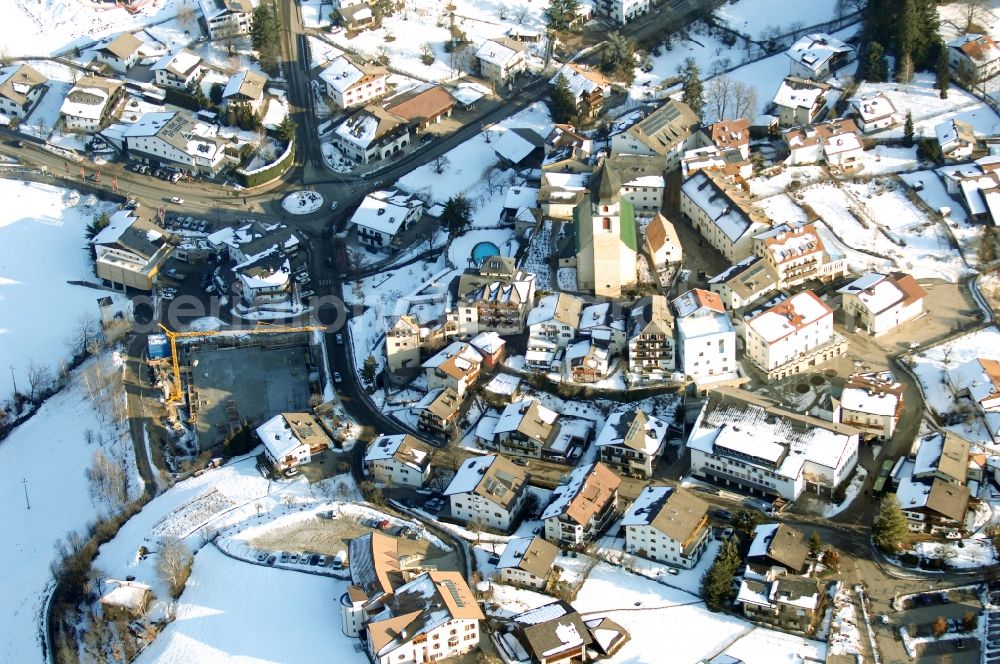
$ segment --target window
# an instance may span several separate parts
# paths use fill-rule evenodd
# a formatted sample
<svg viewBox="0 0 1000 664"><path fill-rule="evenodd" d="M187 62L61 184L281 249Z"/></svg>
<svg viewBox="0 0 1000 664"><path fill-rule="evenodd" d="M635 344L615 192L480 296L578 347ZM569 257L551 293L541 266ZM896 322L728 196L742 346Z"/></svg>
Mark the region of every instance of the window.
<svg viewBox="0 0 1000 664"><path fill-rule="evenodd" d="M606 217L602 219L602 224L603 230L610 231L611 229L611 219Z"/></svg>

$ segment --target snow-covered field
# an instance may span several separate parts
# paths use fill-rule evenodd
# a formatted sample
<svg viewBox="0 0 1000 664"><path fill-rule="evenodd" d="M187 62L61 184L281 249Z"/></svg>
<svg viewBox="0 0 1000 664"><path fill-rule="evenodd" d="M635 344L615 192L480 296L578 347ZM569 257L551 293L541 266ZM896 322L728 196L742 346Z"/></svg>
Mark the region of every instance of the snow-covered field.
<svg viewBox="0 0 1000 664"><path fill-rule="evenodd" d="M0 179L0 198L5 201L0 217L0 367L13 367L14 378L20 391L27 392L29 364L36 363L56 372L61 362L71 355L71 338L79 327L81 319L91 319L91 327L99 318L98 299L110 292L67 284L68 280L96 280L86 246L85 229L95 215L111 208L106 204L86 205L95 201L70 190L39 184ZM13 391L11 370L0 372L0 399L7 399Z"/></svg>
<svg viewBox="0 0 1000 664"><path fill-rule="evenodd" d="M837 18L837 0L811 0L807 3L796 0L740 0L737 2L724 4L716 10L716 16L734 30L755 39L760 37L761 33L770 30L776 30L779 35L800 28L826 22Z"/></svg>
<svg viewBox="0 0 1000 664"><path fill-rule="evenodd" d="M503 133L511 128L520 127L534 130L544 138L551 128L551 120L546 104L538 102L513 115L484 132L480 133L446 153L447 164L441 173L435 172L434 161L419 167L399 180L397 185L407 192L425 194L435 201L441 202L458 193L466 192L479 185L486 171L498 163L498 159L494 151L494 145Z"/></svg>
<svg viewBox="0 0 1000 664"><path fill-rule="evenodd" d="M586 617L593 615L606 615L627 629L632 638L616 655L606 661L616 664L658 664L663 661L664 647L669 643L669 660L677 664L694 664L715 655L736 638L752 629L749 624L734 617L709 612L699 598L679 590L672 589L604 563L599 563L592 571L572 605Z"/></svg>
<svg viewBox="0 0 1000 664"><path fill-rule="evenodd" d="M233 560L209 545L199 551L185 591L177 602L175 619L135 661L141 664L214 664L221 662L286 663L335 662L347 664L361 664L368 659L353 648L357 641L346 636L340 628L339 598L346 590L348 582L298 572L275 569Z"/></svg>
<svg viewBox="0 0 1000 664"><path fill-rule="evenodd" d="M825 643L773 630L757 627L724 650L724 654L744 664L804 664L808 662L824 661L827 648Z"/></svg>
<svg viewBox="0 0 1000 664"><path fill-rule="evenodd" d="M982 537L942 543L932 542L917 542L914 548L916 555L926 558L936 558L943 559L950 567L967 569L972 568L979 568L997 563L995 550L990 540L986 537Z"/></svg>
<svg viewBox="0 0 1000 664"><path fill-rule="evenodd" d="M10 434L0 446L0 464L5 469L0 478L0 498L5 506L0 522L4 535L0 540L0 583L5 589L0 605L0 623L4 636L0 641L0 661L30 664L45 662L38 639L40 617L51 581L50 562L54 557L53 543L73 530L80 530L97 515L99 505L92 500L85 472L96 450L114 451L134 460L130 439L102 433L102 423L88 401L78 370L69 387L50 399L30 420ZM84 434L88 430L97 433L95 442L88 445ZM137 481L133 486L136 494L139 489Z"/></svg>
<svg viewBox="0 0 1000 664"><path fill-rule="evenodd" d="M198 30L195 20L200 13L194 0L148 0L133 14L120 5L79 0L15 0L6 4L4 15L4 46L8 55L52 55L127 29L136 29L148 24L172 18L186 6L192 13L192 30Z"/></svg>

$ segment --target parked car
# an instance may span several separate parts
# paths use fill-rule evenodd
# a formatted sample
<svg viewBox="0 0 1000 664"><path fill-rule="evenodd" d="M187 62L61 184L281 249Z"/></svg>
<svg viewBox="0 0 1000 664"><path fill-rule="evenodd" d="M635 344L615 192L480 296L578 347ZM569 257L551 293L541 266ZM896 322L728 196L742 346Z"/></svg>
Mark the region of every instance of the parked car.
<svg viewBox="0 0 1000 664"><path fill-rule="evenodd" d="M333 569L341 569L345 567L347 560L347 555L346 551L342 550L335 555L332 565Z"/></svg>
<svg viewBox="0 0 1000 664"><path fill-rule="evenodd" d="M263 562L267 559L268 555L268 553L264 551L260 551L255 559L259 562Z"/></svg>
<svg viewBox="0 0 1000 664"><path fill-rule="evenodd" d="M327 556L323 554L318 555L318 560L317 565L320 566L326 566L327 560Z"/></svg>
<svg viewBox="0 0 1000 664"><path fill-rule="evenodd" d="M667 570L670 575L674 575L675 576L679 575L679 570L675 568L671 567L668 567Z"/></svg>
<svg viewBox="0 0 1000 664"><path fill-rule="evenodd" d="M510 461L516 465L524 467L528 466L528 462L525 459L521 458L514 458Z"/></svg>
<svg viewBox="0 0 1000 664"><path fill-rule="evenodd" d="M337 344L342 344L345 342L341 333L337 333L335 336L335 340Z"/></svg>
<svg viewBox="0 0 1000 664"><path fill-rule="evenodd" d="M298 562L299 558L299 555L296 551L295 553L291 553L288 562L294 564Z"/></svg>
<svg viewBox="0 0 1000 664"><path fill-rule="evenodd" d="M340 373L338 372L333 372L333 379L334 383L342 383L342 377Z"/></svg>
<svg viewBox="0 0 1000 664"><path fill-rule="evenodd" d="M434 140L434 136L435 135L427 133L429 134L424 134L422 138L421 139L422 142L430 142Z"/></svg>
<svg viewBox="0 0 1000 664"><path fill-rule="evenodd" d="M181 198L176 196L174 196L170 198L170 202L174 204L183 204L184 202L185 201Z"/></svg>
<svg viewBox="0 0 1000 664"><path fill-rule="evenodd" d="M940 592L940 599L941 603L950 603L950 597L949 592L947 590Z"/></svg>
<svg viewBox="0 0 1000 664"><path fill-rule="evenodd" d="M696 486L695 490L703 493L715 495L719 495L720 491L717 487L703 486Z"/></svg>
<svg viewBox="0 0 1000 664"><path fill-rule="evenodd" d="M266 565L271 566L273 566L276 561L276 557L274 555L270 555L267 559L266 561Z"/></svg>
<svg viewBox="0 0 1000 664"><path fill-rule="evenodd" d="M280 562L282 563L286 563L289 561L290 555L288 552L281 552L280 557Z"/></svg>

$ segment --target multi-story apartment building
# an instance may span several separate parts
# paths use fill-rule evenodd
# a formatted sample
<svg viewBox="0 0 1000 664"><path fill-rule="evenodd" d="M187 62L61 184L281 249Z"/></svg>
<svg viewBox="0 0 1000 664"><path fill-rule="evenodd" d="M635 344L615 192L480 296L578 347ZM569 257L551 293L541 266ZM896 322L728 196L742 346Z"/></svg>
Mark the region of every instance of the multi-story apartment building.
<svg viewBox="0 0 1000 664"><path fill-rule="evenodd" d="M745 321L744 327L745 355L769 380L784 378L847 353L847 341L833 331L833 310L809 289L786 299Z"/></svg>
<svg viewBox="0 0 1000 664"><path fill-rule="evenodd" d="M891 372L863 374L852 374L844 385L839 399L835 404L835 409L839 407L838 421L861 430L869 437L887 440L893 436L902 412L905 384L896 381Z"/></svg>
<svg viewBox="0 0 1000 664"><path fill-rule="evenodd" d="M731 263L735 263L753 254L753 237L770 227L770 221L763 211L753 203L751 194L741 186L737 180L718 171L700 170L685 181L681 186L680 209L709 244L720 252Z"/></svg>
<svg viewBox="0 0 1000 664"><path fill-rule="evenodd" d="M112 117L117 111L124 97L124 84L119 80L88 75L77 80L67 94L60 109L61 120L66 129L85 132L95 132L109 123Z"/></svg>
<svg viewBox="0 0 1000 664"><path fill-rule="evenodd" d="M665 296L657 294L644 297L637 301L633 308L629 319L628 340L628 364L630 374L647 378L663 378L674 372L676 367L674 318L670 311L669 304Z"/></svg>
<svg viewBox="0 0 1000 664"><path fill-rule="evenodd" d="M663 486L649 486L644 488L635 501L623 516L622 525L625 531L625 552L677 567L690 569L697 565L709 542L711 529L708 524L708 503L686 490Z"/></svg>
<svg viewBox="0 0 1000 664"><path fill-rule="evenodd" d="M364 468L371 479L385 483L420 488L424 486L430 477L431 471L431 449L418 439L409 434L389 435L381 434L371 442L364 458Z"/></svg>
<svg viewBox="0 0 1000 664"><path fill-rule="evenodd" d="M505 548L496 566L501 582L544 592L555 561L559 553L558 547L542 538L536 536L529 538L515 538L510 540Z"/></svg>
<svg viewBox="0 0 1000 664"><path fill-rule="evenodd" d="M631 126L611 135L611 152L614 157L621 154L650 155L662 158L664 171L668 173L678 169L687 144L693 133L700 124L698 116L683 102L670 99L657 109Z"/></svg>
<svg viewBox="0 0 1000 664"><path fill-rule="evenodd" d="M718 295L701 289L692 289L672 301L675 314L676 346L676 369L701 384L733 379L739 372L735 354L736 334L728 315Z"/></svg>
<svg viewBox="0 0 1000 664"><path fill-rule="evenodd" d="M619 25L624 25L633 20L649 12L650 8L650 0L597 0L596 4L598 12L606 16Z"/></svg>
<svg viewBox="0 0 1000 664"><path fill-rule="evenodd" d="M203 72L201 57L185 48L176 51L165 53L151 68L154 73L154 82L161 87L170 87L185 90L200 77Z"/></svg>
<svg viewBox="0 0 1000 664"><path fill-rule="evenodd" d="M133 210L120 210L111 215L109 222L91 241L95 257L95 270L97 277L113 287L130 288L147 291L152 289L160 270L171 255L174 247L169 243L166 235L143 213Z"/></svg>
<svg viewBox="0 0 1000 664"><path fill-rule="evenodd" d="M649 479L667 441L668 425L663 420L646 414L641 408L625 412L618 412L610 415L595 441L600 461L613 470L624 475Z"/></svg>
<svg viewBox="0 0 1000 664"><path fill-rule="evenodd" d="M250 33L252 22L253 5L251 0L199 0L202 12L208 31L210 39L227 39Z"/></svg>
<svg viewBox="0 0 1000 664"><path fill-rule="evenodd" d="M429 389L442 388L448 388L454 391L460 398L464 398L478 380L481 372L483 355L468 343L457 341L449 345L427 360L423 364Z"/></svg>
<svg viewBox="0 0 1000 664"><path fill-rule="evenodd" d="M525 44L506 37L485 40L475 54L475 58L478 63L480 75L497 87L506 87L510 85L515 77L527 68Z"/></svg>
<svg viewBox="0 0 1000 664"><path fill-rule="evenodd" d="M576 468L566 477L566 481L554 490L550 503L541 516L544 526L544 536L548 541L572 546L582 546L594 539L609 526L617 514L618 488L622 481L604 464L598 462Z"/></svg>
<svg viewBox="0 0 1000 664"><path fill-rule="evenodd" d="M344 109L362 106L375 99L382 97L386 92L386 81L388 73L384 68L359 63L347 56L343 55L329 61L318 76L323 82L327 94L337 107Z"/></svg>
<svg viewBox="0 0 1000 664"><path fill-rule="evenodd" d="M0 113L10 119L22 119L28 116L36 103L45 94L48 79L30 66L25 64L15 64L0 68Z"/></svg>
<svg viewBox="0 0 1000 664"><path fill-rule="evenodd" d="M842 306L847 316L853 318L854 327L863 329L873 336L880 336L923 314L924 310L923 306L926 293L911 275L898 272L885 275L872 272L863 275L838 291L842 297Z"/></svg>
<svg viewBox="0 0 1000 664"><path fill-rule="evenodd" d="M527 494L526 476L523 469L501 456L492 455L470 457L464 462L443 494L449 498L451 516L467 523L507 531L515 526L522 512Z"/></svg>
<svg viewBox="0 0 1000 664"><path fill-rule="evenodd" d="M534 274L517 269L514 258L501 256L492 256L483 260L477 272L469 271L459 276L454 283L454 305L448 316L448 320L456 324L459 336L474 335L490 330L500 335L514 335L523 333L526 321L534 299L536 278Z"/></svg>

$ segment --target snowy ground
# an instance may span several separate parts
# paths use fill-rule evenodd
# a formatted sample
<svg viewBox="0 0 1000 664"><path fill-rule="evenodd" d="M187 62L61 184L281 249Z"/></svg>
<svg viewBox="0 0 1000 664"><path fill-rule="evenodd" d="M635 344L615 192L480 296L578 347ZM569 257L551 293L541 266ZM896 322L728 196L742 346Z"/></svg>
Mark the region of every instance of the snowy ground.
<svg viewBox="0 0 1000 664"><path fill-rule="evenodd" d="M803 664L824 661L827 645L821 641L810 640L794 635L758 627L725 649L724 654L744 664Z"/></svg>
<svg viewBox="0 0 1000 664"><path fill-rule="evenodd" d="M946 372L955 369L965 363L978 357L1000 359L1000 331L994 326L968 334L913 355L914 364L912 368L921 383L925 400L929 408L939 415L945 415L954 410L958 404L946 378ZM948 427L972 442L993 444L978 413L966 422ZM964 399L963 403L969 405L968 399Z"/></svg>
<svg viewBox="0 0 1000 664"><path fill-rule="evenodd" d="M4 13L5 26L4 35L5 48L8 55L49 55L70 49L75 45L86 44L93 40L129 29L136 29L147 24L173 18L184 5L193 10L194 19L198 14L197 3L190 0L151 0L142 4L141 8L133 15L121 6L75 0L14 0ZM198 30L197 26L192 19L192 30Z"/></svg>
<svg viewBox="0 0 1000 664"><path fill-rule="evenodd" d="M837 0L812 0L808 2L801 2L797 0L739 0L738 2L723 4L716 12L716 16L734 30L755 39L759 38L763 32L772 30L780 34L788 33L799 28L826 22L837 18Z"/></svg>
<svg viewBox="0 0 1000 664"><path fill-rule="evenodd" d="M615 664L657 664L663 661L664 645L669 644L671 663L693 664L716 655L739 637L752 629L748 623L731 616L709 612L699 598L679 590L672 589L601 562L592 571L572 605L586 617L606 615L627 629L632 637L616 655L606 661Z"/></svg>
<svg viewBox="0 0 1000 664"><path fill-rule="evenodd" d="M340 626L339 600L349 582L244 563L229 558L209 544L199 552L185 591L176 605L176 618L136 660L141 664L212 664L223 661L264 663L269 662L323 663L331 661L331 653L339 664L361 664L367 660L364 654L353 650L358 641L345 635Z"/></svg>
<svg viewBox="0 0 1000 664"><path fill-rule="evenodd" d="M287 195L282 201L282 206L285 211L294 215L301 215L310 214L322 208L324 203L324 199L323 195L313 191L300 191Z"/></svg>
<svg viewBox="0 0 1000 664"><path fill-rule="evenodd" d="M551 119L545 103L537 102L449 151L446 155L448 164L442 173L436 173L433 161L416 169L399 180L397 184L402 190L426 195L435 202L443 202L458 193L467 192L480 184L486 172L494 167L498 161L493 145L506 130L516 127L532 129L545 138L551 127Z"/></svg>
<svg viewBox="0 0 1000 664"><path fill-rule="evenodd" d="M51 583L50 562L54 557L53 544L72 530L80 530L95 517L101 505L92 500L85 472L97 450L131 460L130 474L134 496L140 492L129 436L119 437L104 425L88 400L78 370L70 386L52 398L26 423L11 433L0 446L0 463L6 470L0 477L0 499L6 507L1 519L4 535L0 540L0 583L6 589L0 602L0 623L6 636L0 640L0 661L28 664L45 662L37 639L41 613ZM95 432L95 442L87 444L84 433L89 430ZM26 508L26 491L31 510Z"/></svg>
<svg viewBox="0 0 1000 664"><path fill-rule="evenodd" d="M85 248L85 228L97 213L113 209L107 204L86 205L93 202L89 196L80 197L75 191L39 184L0 179L0 196L5 202L0 218L0 367L12 367L19 390L26 391L29 364L36 363L56 372L61 362L71 355L70 341L80 326L80 321L90 319L92 328L99 319L98 298L109 295L106 291L71 285L68 280L95 280L90 260ZM0 398L5 399L12 393L11 371L0 372Z"/></svg>
<svg viewBox="0 0 1000 664"><path fill-rule="evenodd" d="M985 537L940 543L936 542L919 542L914 546L915 554L921 557L931 559L936 558L943 559L949 567L967 569L996 564L997 560L994 548L990 540Z"/></svg>

